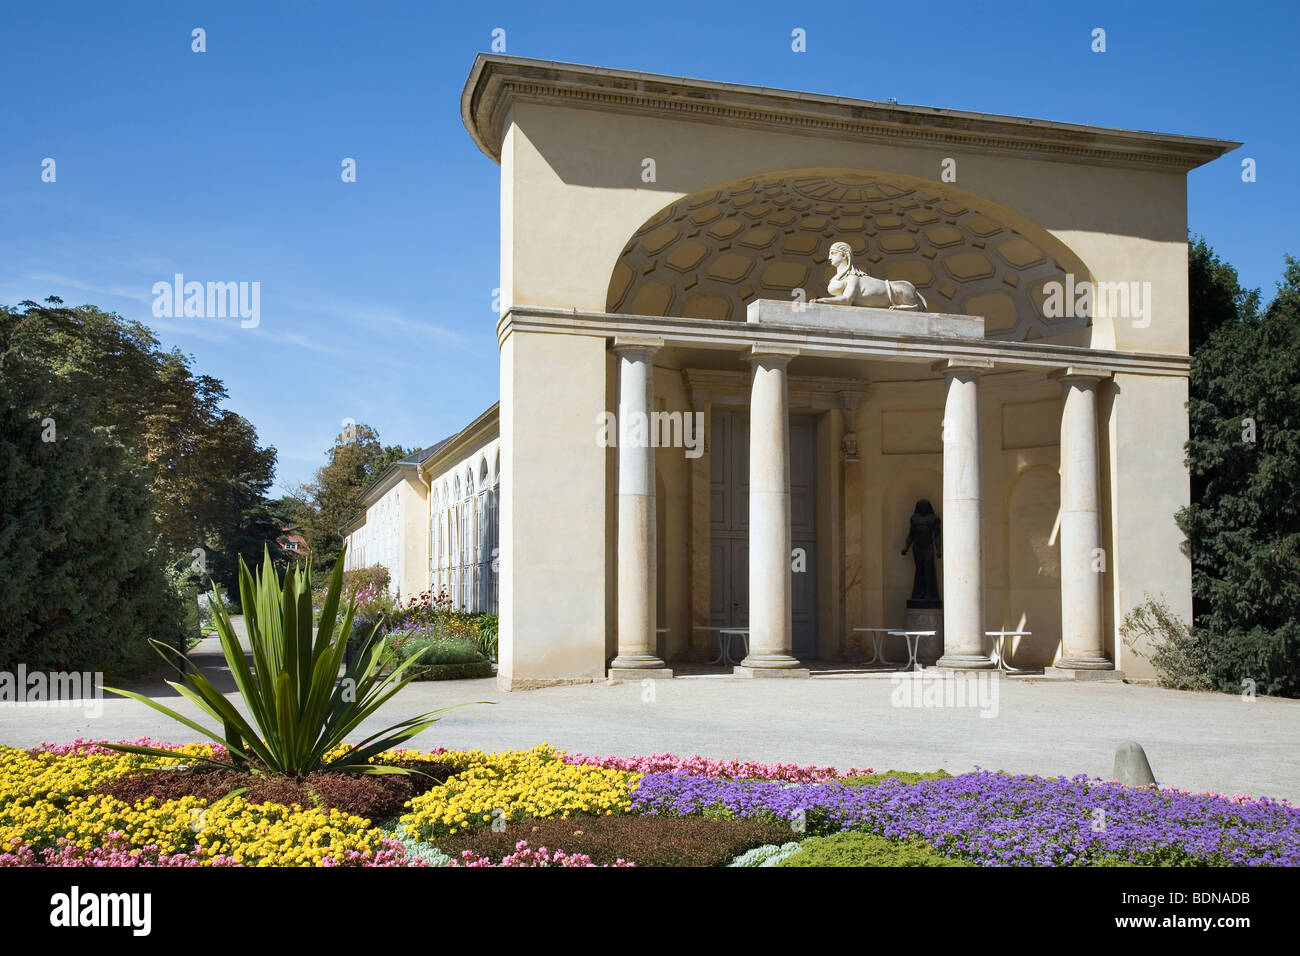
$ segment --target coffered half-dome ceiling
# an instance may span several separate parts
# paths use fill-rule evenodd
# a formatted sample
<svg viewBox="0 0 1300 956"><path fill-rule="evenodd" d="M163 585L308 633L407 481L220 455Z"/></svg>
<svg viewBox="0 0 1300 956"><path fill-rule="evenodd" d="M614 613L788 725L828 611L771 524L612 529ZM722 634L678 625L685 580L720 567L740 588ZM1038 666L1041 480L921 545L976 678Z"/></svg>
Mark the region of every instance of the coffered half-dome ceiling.
<svg viewBox="0 0 1300 956"><path fill-rule="evenodd" d="M751 178L692 194L663 209L640 227L624 248L612 273L607 297L607 312L744 321L746 304L757 298L791 299L795 289L804 289L807 299L827 295L826 282L835 273L827 260L831 244L842 239L853 248L855 265L876 277L910 280L922 292L931 311L984 316L987 338L1018 340L1047 338L1087 327L1087 317L1046 318L1042 308L1045 283L1073 274L1076 282L1089 277L1087 268L1065 245L1040 228L1027 235L1001 220L988 205L955 197L961 194L922 182L869 173L841 172L815 175L783 174Z"/></svg>

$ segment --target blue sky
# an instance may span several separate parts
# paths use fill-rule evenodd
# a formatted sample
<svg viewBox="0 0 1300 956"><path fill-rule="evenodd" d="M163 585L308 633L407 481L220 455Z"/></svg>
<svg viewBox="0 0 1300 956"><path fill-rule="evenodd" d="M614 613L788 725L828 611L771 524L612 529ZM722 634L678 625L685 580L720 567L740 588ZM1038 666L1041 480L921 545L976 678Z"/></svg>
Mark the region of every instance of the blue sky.
<svg viewBox="0 0 1300 956"><path fill-rule="evenodd" d="M1292 0L1249 3L927 3L915 5L656 2L640 4L246 3L6 3L0 14L0 225L0 304L57 294L70 304L88 302L143 321L228 385L230 401L279 452L278 490L308 480L346 418L374 425L386 443L426 445L459 429L499 396L491 292L498 283L498 168L473 146L459 119L459 96L472 61L503 27L509 54L865 98L1237 140L1245 147L1189 175L1189 223L1268 298L1281 271L1284 252L1300 256L1296 64L1300 6ZM244 330L236 319L154 318L152 286L179 272L189 279L261 282L261 324ZM339 179L343 157L357 160L357 183ZM1258 181L1242 183L1240 159L1257 161ZM194 27L206 29L207 53L190 51ZM807 53L791 52L790 33L807 30ZM1106 29L1107 52L1089 50L1095 27ZM40 181L45 157L56 159L56 182Z"/></svg>

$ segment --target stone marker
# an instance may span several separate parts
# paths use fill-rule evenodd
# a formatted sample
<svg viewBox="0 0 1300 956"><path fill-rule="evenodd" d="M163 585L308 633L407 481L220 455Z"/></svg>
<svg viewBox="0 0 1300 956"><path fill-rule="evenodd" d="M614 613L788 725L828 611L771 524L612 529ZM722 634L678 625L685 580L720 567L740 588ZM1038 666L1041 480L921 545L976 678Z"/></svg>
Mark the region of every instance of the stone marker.
<svg viewBox="0 0 1300 956"><path fill-rule="evenodd" d="M1145 752L1138 743L1130 741L1123 744L1117 749L1114 761L1113 778L1126 785L1136 787L1152 784L1156 782Z"/></svg>

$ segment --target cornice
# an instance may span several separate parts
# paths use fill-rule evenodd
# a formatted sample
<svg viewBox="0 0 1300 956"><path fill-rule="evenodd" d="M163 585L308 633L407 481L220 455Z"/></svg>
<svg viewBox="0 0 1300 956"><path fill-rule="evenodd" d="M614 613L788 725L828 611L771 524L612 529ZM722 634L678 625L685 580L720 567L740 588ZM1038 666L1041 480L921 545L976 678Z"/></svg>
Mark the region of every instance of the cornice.
<svg viewBox="0 0 1300 956"><path fill-rule="evenodd" d="M939 361L992 361L995 371L1024 370L1050 371L1075 366L1105 372L1182 377L1189 375L1190 358L1186 355L1100 349L1052 344L1041 340L1021 342L989 339L948 339L926 336L758 325L754 323L671 317L600 313L527 306L511 306L497 324L498 343L502 346L514 331L591 336L655 336L663 339L666 347L737 352L737 360L755 346L797 349L801 357L888 360L929 365Z"/></svg>
<svg viewBox="0 0 1300 956"><path fill-rule="evenodd" d="M1067 162L1140 168L1183 173L1207 163L1242 144L1231 141L1053 122L1045 120L871 101L507 56L480 54L472 67L460 100L463 122L478 147L498 163L507 112L515 102L530 102L874 143L985 152Z"/></svg>
<svg viewBox="0 0 1300 956"><path fill-rule="evenodd" d="M449 464L459 462L465 450L479 444L495 430L499 430L499 409L500 405L499 400L483 412L452 437L430 457L419 465L419 474L427 480L431 480L444 471Z"/></svg>

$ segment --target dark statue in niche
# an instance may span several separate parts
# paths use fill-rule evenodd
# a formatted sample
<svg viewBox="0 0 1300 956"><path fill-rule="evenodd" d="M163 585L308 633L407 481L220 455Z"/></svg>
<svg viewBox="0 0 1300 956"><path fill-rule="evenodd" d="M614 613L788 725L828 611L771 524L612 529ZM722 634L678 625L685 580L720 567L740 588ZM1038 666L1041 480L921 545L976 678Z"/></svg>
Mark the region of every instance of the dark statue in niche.
<svg viewBox="0 0 1300 956"><path fill-rule="evenodd" d="M941 523L929 500L922 499L917 502L911 518L906 544L901 553L905 555L912 549L915 566L914 584L908 608L937 608L941 606L935 561L942 558L942 542Z"/></svg>

